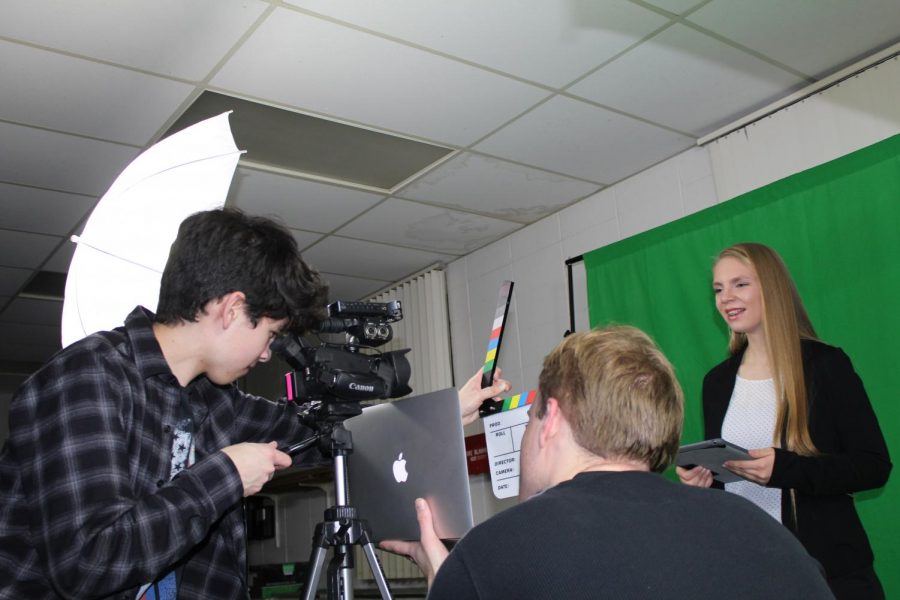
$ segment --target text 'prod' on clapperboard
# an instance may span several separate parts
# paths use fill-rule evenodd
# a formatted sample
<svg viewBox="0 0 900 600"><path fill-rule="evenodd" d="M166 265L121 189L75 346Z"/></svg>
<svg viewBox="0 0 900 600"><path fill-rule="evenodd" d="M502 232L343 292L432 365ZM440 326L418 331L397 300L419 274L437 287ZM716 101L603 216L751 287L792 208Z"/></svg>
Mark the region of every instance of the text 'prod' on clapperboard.
<svg viewBox="0 0 900 600"><path fill-rule="evenodd" d="M527 392L503 399L496 411L483 417L492 487L495 498L517 497L519 490L521 440L528 420L528 406L532 404L537 394L537 390L532 390Z"/></svg>

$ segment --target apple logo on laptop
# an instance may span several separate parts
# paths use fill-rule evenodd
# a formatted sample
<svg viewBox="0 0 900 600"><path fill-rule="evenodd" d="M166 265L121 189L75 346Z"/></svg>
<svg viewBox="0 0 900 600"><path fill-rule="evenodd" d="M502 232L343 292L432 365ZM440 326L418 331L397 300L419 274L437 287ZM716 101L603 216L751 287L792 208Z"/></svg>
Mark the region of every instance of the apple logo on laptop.
<svg viewBox="0 0 900 600"><path fill-rule="evenodd" d="M403 453L401 452L398 457L393 463L393 476L398 483L402 483L407 481L408 475L406 468L406 461L403 457Z"/></svg>

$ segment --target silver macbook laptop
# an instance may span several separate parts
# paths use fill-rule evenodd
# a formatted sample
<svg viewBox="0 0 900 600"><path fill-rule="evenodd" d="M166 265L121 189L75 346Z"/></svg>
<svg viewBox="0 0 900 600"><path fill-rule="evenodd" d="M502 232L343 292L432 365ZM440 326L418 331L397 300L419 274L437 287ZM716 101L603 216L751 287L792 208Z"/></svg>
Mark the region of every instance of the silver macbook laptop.
<svg viewBox="0 0 900 600"><path fill-rule="evenodd" d="M344 425L352 434L354 451L348 458L349 503L357 508L359 518L367 520L375 543L387 539L412 540L420 539L414 503L418 496L427 499L434 515L436 532L443 539L460 539L472 526L473 522L463 430L457 390L447 389L365 408L362 414L347 420Z"/></svg>

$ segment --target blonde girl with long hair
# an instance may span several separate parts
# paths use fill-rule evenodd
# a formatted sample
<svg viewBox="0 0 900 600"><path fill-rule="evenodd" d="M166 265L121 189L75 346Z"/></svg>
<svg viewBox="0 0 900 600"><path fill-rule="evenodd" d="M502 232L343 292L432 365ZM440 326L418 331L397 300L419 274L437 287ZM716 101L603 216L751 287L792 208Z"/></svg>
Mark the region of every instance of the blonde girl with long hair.
<svg viewBox="0 0 900 600"><path fill-rule="evenodd" d="M722 438L750 450L752 460L728 462L725 466L745 479L724 485L726 491L742 495L788 527L823 566L830 587L838 598L884 598L883 591L873 568L873 553L853 504L852 492L883 487L892 467L880 427L862 383L844 351L819 341L784 261L771 247L756 243L742 243L728 247L719 254L713 266L713 289L717 310L730 329L729 357L706 374L703 386L703 404L706 438ZM676 469L684 484L708 487L715 483L709 469Z"/></svg>

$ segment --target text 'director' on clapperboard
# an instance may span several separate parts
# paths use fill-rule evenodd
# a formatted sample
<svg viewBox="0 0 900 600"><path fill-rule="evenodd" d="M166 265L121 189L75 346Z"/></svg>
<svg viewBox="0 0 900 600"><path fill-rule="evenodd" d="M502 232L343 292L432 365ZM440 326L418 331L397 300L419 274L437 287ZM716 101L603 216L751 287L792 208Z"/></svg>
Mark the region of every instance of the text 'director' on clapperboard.
<svg viewBox="0 0 900 600"><path fill-rule="evenodd" d="M498 498L506 498L518 495L519 487L521 441L528 419L528 406L532 404L537 394L536 389L503 399L502 405L498 411L483 418L493 493Z"/></svg>

